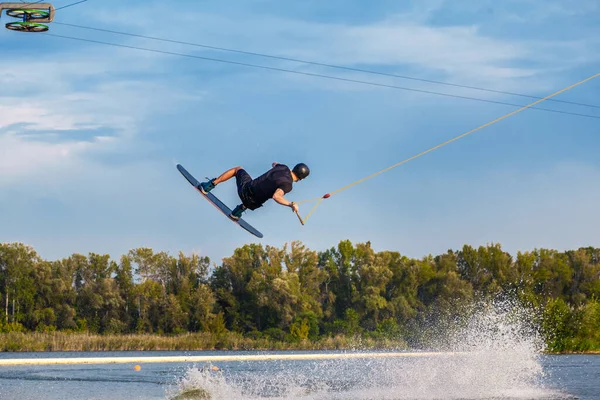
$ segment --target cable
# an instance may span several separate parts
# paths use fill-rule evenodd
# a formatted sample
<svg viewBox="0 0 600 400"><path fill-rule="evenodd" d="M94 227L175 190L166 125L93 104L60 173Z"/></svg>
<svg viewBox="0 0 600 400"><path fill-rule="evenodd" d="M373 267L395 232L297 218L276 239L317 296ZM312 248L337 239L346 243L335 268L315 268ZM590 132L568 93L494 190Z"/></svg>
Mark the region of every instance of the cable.
<svg viewBox="0 0 600 400"><path fill-rule="evenodd" d="M44 33L41 35L93 43L152 52L157 53L218 62L235 65L257 68L274 71L298 74L307 76L323 78L341 81L402 90L449 97L490 103L515 107L522 107L522 105L504 102L483 99L437 92L391 85L359 80L299 71L290 70L286 69L226 60L173 52L126 45L81 38L67 36L48 33ZM600 119L600 116L549 109L533 107L532 108L537 110L557 113L596 119Z"/></svg>
<svg viewBox="0 0 600 400"><path fill-rule="evenodd" d="M161 38L106 29L83 26L74 24L55 22L55 24L90 30L110 33L153 40L205 48L222 51L263 57L326 67L364 73L391 77L437 84L470 89L508 95L518 96L536 99L541 99L539 97L523 94L477 87L425 79L401 75L387 73L357 68L336 65L292 58L239 50L188 42ZM551 99L551 101L600 109L600 105L596 105L567 101L563 100Z"/></svg>

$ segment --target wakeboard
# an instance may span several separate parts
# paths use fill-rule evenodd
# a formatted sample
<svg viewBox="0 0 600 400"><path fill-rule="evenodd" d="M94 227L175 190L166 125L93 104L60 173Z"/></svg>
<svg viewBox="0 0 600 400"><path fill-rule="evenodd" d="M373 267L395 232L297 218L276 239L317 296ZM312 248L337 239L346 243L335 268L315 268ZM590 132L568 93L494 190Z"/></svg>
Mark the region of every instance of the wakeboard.
<svg viewBox="0 0 600 400"><path fill-rule="evenodd" d="M258 237L258 238L262 238L263 234L256 229L241 218L238 220L233 219L228 215L233 211L215 196L211 193L204 194L199 188L200 182L192 175L181 165L177 163L177 168L180 172L195 189L206 199L214 206L218 209L231 221L235 223L250 233Z"/></svg>

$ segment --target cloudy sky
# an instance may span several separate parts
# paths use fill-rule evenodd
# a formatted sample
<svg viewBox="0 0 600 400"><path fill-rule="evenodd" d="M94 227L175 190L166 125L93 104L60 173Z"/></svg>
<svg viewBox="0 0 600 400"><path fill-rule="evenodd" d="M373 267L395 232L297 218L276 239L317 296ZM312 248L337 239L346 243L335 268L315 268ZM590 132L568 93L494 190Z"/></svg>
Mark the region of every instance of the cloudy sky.
<svg viewBox="0 0 600 400"><path fill-rule="evenodd" d="M510 112L518 107L219 62L215 59L500 102L525 105L536 99L421 81L429 80L542 97L600 72L600 3L594 0L573 2L549 0L505 1L472 0L364 1L180 1L176 10L165 1L91 1L59 11L48 33L28 34L0 29L0 241L29 243L46 259L57 259L75 253L109 253L115 258L133 248L146 246L171 252L197 252L217 262L245 243L257 242L276 246L298 239L317 251L334 246L341 240L370 241L377 250L390 249L415 257L494 242L513 252L542 247L561 249L600 245L600 118L529 109L323 201L303 227L290 210L271 201L245 218L265 235L260 241L223 217L190 186L174 167L179 162L198 178L211 177L240 164L256 177L268 169L273 161L293 165L301 160L311 166L311 178L296 185L289 198L295 201L319 197ZM546 101L538 107L600 117L600 77L554 98L585 105ZM418 80L379 75L79 28L76 25L393 74ZM234 179L218 187L214 193L233 208L237 203ZM302 204L300 211L305 216L313 204ZM130 46L119 47L72 38ZM56 0L57 9L71 2ZM12 19L3 14L2 24Z"/></svg>

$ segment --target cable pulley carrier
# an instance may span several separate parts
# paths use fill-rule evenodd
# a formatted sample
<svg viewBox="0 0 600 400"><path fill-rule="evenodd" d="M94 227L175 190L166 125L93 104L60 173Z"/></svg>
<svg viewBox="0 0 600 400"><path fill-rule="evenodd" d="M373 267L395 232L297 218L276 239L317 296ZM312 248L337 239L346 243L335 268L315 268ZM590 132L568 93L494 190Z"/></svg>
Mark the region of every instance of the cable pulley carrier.
<svg viewBox="0 0 600 400"><path fill-rule="evenodd" d="M5 23L5 27L10 30L25 32L44 32L49 30L49 27L45 24L53 21L55 13L55 9L53 5L49 3L35 3L31 4L20 2L22 3L0 3L0 19L5 9L7 16L20 19L20 21ZM35 6L35 8L30 8L31 6Z"/></svg>

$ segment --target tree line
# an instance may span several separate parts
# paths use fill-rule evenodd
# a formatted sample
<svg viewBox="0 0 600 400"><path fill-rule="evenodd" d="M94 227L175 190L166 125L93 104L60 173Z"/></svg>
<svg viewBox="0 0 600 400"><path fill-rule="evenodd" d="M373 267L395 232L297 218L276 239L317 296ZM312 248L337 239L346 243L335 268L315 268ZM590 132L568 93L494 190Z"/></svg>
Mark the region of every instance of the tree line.
<svg viewBox="0 0 600 400"><path fill-rule="evenodd" d="M278 247L249 244L236 249L218 264L205 257L179 252L176 256L146 248L133 249L116 260L107 254L75 254L60 260L43 260L32 247L19 243L0 243L0 295L3 301L0 313L0 332L85 332L99 334L153 333L166 335L190 332L239 333L246 337L295 342L339 335L392 338L411 343L418 340L417 331L435 315L453 314L460 306L477 298L511 292L528 304L541 310L541 323L550 351L600 350L600 249L591 247L561 252L549 249L537 249L510 255L497 243L475 248L469 245L435 256L431 255L418 259L406 257L397 251L374 251L370 242L356 244L345 239L326 251L313 251L298 241Z"/></svg>

